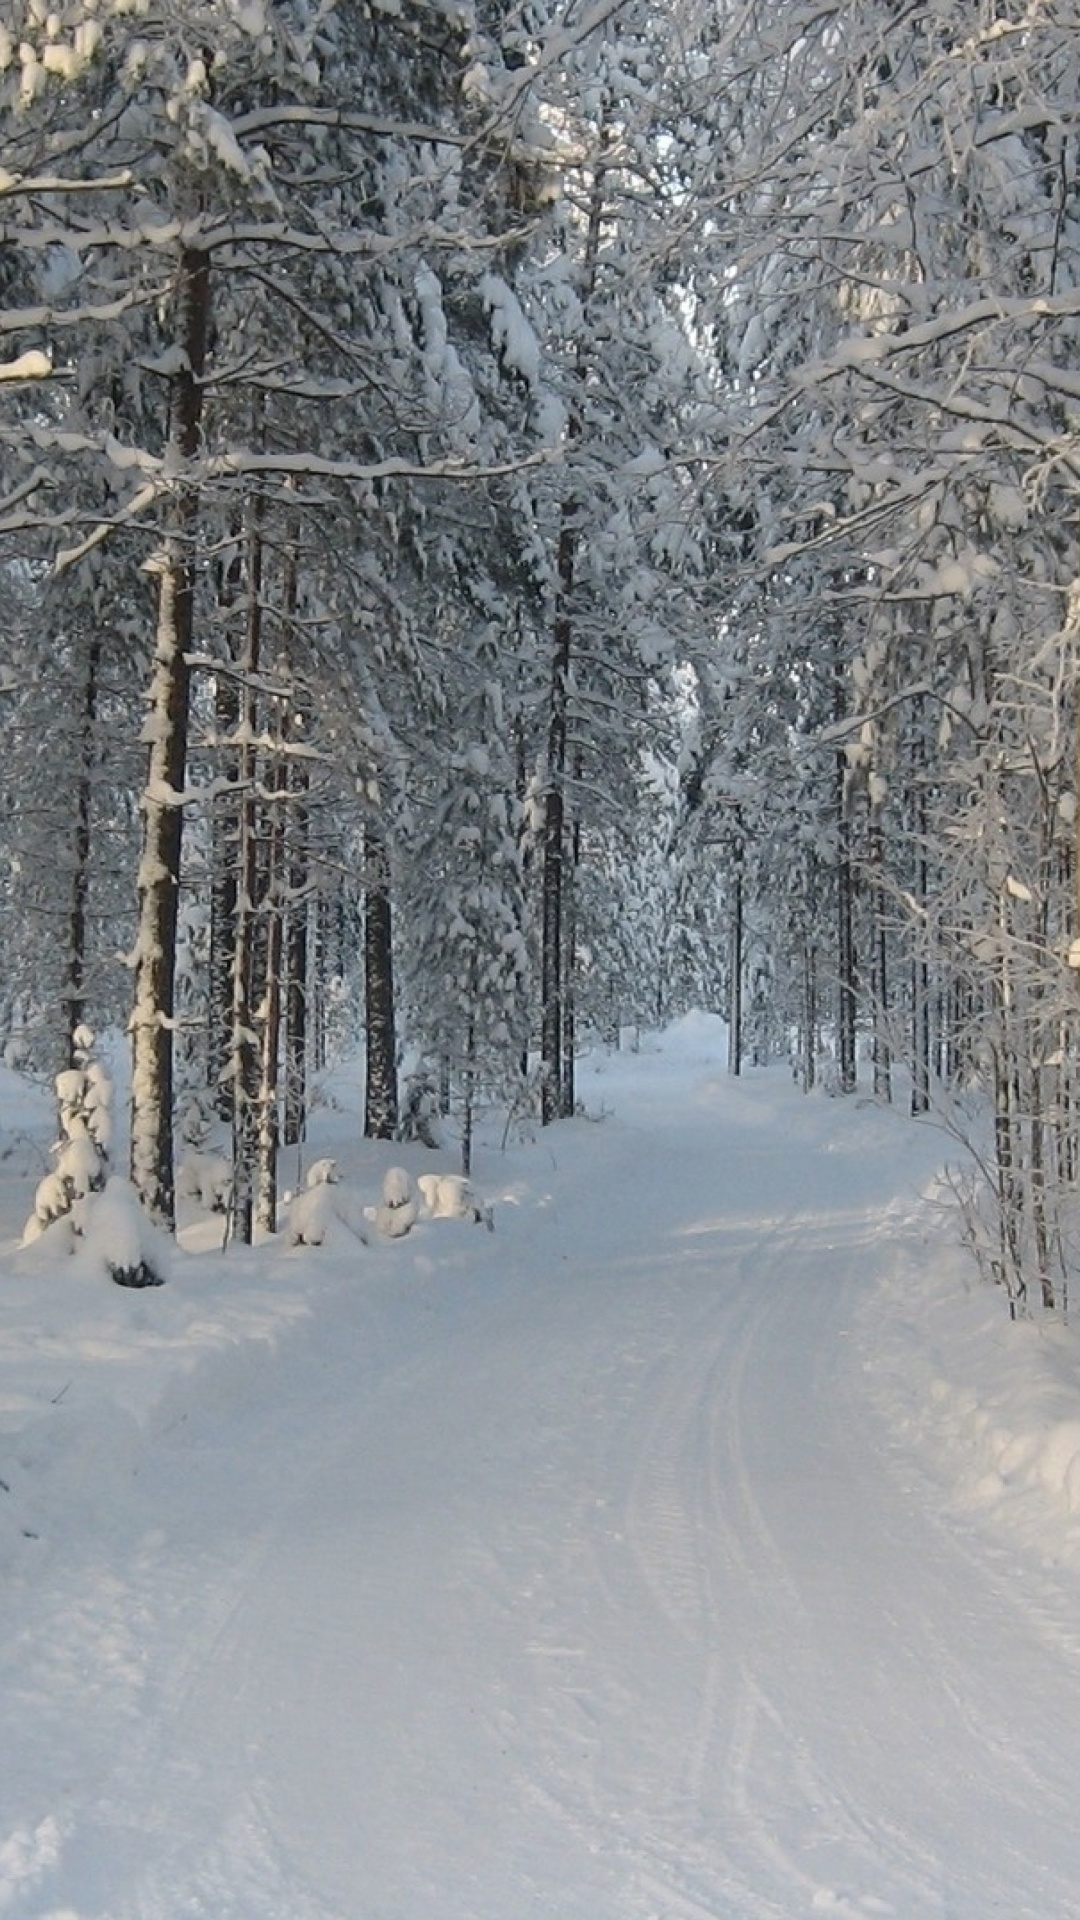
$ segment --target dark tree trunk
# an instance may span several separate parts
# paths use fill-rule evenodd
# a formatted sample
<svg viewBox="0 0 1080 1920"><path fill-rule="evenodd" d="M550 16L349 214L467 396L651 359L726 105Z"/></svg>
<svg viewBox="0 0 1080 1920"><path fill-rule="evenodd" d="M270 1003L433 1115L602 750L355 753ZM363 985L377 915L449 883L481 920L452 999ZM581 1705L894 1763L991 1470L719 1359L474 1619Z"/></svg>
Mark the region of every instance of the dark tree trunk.
<svg viewBox="0 0 1080 1920"><path fill-rule="evenodd" d="M581 824L575 819L570 833L563 879L563 979L560 1092L560 1112L562 1117L572 1117L576 1108L576 1024L577 934L577 884L581 858ZM579 763L575 772L580 775Z"/></svg>
<svg viewBox="0 0 1080 1920"><path fill-rule="evenodd" d="M245 549L246 622L240 699L243 733L238 755L238 819L237 882L232 970L232 1023L229 1070L232 1090L232 1234L243 1245L253 1241L259 1122L260 1049L255 1010L261 997L261 979L265 966L266 928L260 912L265 900L266 874L260 872L257 733L258 705L255 682L262 664L263 588L264 551L261 501L257 495L250 504Z"/></svg>
<svg viewBox="0 0 1080 1920"><path fill-rule="evenodd" d="M377 1139L393 1139L398 1123L395 999L392 939L392 918L389 853L383 834L376 822L370 822L365 833L365 907L364 930L366 1033L365 1136Z"/></svg>
<svg viewBox="0 0 1080 1920"><path fill-rule="evenodd" d="M301 797L307 792L308 777L301 767L292 774L291 790L298 797L291 808L287 829L289 852L288 875L288 904L285 941L284 1038L285 1078L283 1137L286 1145L297 1145L305 1136L307 1107L308 1020L309 978L309 900L306 893L308 814Z"/></svg>
<svg viewBox="0 0 1080 1920"><path fill-rule="evenodd" d="M838 774L836 780L836 970L838 981L838 1007L836 1011L839 1092L855 1092L858 1065L855 1061L855 1013L857 1009L857 992L855 988L855 872L851 858L851 823L847 817L847 784L845 755L838 755Z"/></svg>
<svg viewBox="0 0 1080 1920"><path fill-rule="evenodd" d="M280 1132L279 1109L279 1068L281 1036L283 929L280 877L283 858L283 823L281 809L284 797L284 784L281 780L281 799L275 808L268 835L268 870L264 897L265 923L265 966L260 1009L260 1064L256 1158L256 1226L268 1233L275 1232L277 1221L277 1159Z"/></svg>
<svg viewBox="0 0 1080 1920"><path fill-rule="evenodd" d="M559 605L554 627L546 747L546 786L541 843L542 877L541 986L541 1123L547 1126L558 1116L562 1107L562 1082L564 1003L563 926L566 811L565 800L568 688L572 630L570 604L573 587L577 537L574 502L564 504L558 551Z"/></svg>
<svg viewBox="0 0 1080 1920"><path fill-rule="evenodd" d="M546 1125L573 1108L573 1068L567 1069L567 964L569 956L564 915L567 862L566 786L569 690L581 502L572 495L563 502L555 560L557 587L548 700L545 801L541 839L541 1123ZM603 217L605 168L598 163L592 183L582 265L582 299L587 304L595 289ZM571 446L581 438L584 425L581 409L572 407L566 433ZM574 370L576 380L583 389L589 371L584 344L579 342ZM602 130L602 143L606 141L606 125Z"/></svg>
<svg viewBox="0 0 1080 1920"><path fill-rule="evenodd" d="M872 960L872 984L874 1029L873 1048L873 1080L875 1097L887 1102L891 1100L891 1052L888 1034L889 1011L887 934L884 912L884 841L879 810L872 805L869 830L869 860L871 872Z"/></svg>
<svg viewBox="0 0 1080 1920"><path fill-rule="evenodd" d="M733 1075L740 1076L743 1057L743 956L744 934L744 893L741 848L736 853L733 869L729 947L729 1017L728 1070Z"/></svg>
<svg viewBox="0 0 1080 1920"><path fill-rule="evenodd" d="M198 493L192 486L182 484L177 491L157 557L158 609L149 700L150 745L143 801L143 846L138 879L138 908L132 1020L131 1181L153 1219L172 1232L175 1222L173 1158L173 1024L182 827L182 795L186 777L193 614L193 550L199 515ZM185 364L171 381L170 446L183 468L200 450L203 388L210 306L209 255L189 247L179 256L174 334Z"/></svg>
<svg viewBox="0 0 1080 1920"><path fill-rule="evenodd" d="M88 645L80 722L79 755L75 797L74 857L68 918L68 935L63 989L65 1037L65 1066L75 1066L74 1033L84 1021L86 1012L85 991L87 956L87 916L90 866L95 735L103 641L96 630Z"/></svg>
<svg viewBox="0 0 1080 1920"><path fill-rule="evenodd" d="M916 734L912 810L915 851L915 896L922 913L912 965L911 1039L912 1075L910 1110L914 1116L926 1113L930 1106L931 1064L931 1001L930 974L925 917L929 882L927 842L927 813L924 763L921 736Z"/></svg>
<svg viewBox="0 0 1080 1920"><path fill-rule="evenodd" d="M208 1034L208 1076L216 1111L221 1119L232 1122L233 1090L229 1071L232 1037L232 979L236 944L239 768L235 748L228 748L223 772L233 791L214 800L212 818ZM238 687L232 676L221 672L217 678L214 695L216 732L220 741L232 741L239 722Z"/></svg>

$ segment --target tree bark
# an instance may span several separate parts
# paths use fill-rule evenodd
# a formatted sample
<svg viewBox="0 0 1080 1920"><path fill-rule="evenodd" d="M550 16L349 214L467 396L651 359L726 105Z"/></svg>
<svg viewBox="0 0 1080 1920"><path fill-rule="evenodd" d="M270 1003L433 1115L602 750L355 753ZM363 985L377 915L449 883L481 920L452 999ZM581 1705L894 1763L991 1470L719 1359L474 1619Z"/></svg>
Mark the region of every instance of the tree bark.
<svg viewBox="0 0 1080 1920"><path fill-rule="evenodd" d="M175 1224L173 1156L173 1031L179 886L182 843L182 795L186 776L193 621L193 547L200 513L197 489L181 481L155 562L158 579L158 608L146 730L149 748L146 783L142 797L143 841L137 884L138 915L134 960L134 1004L131 1018L132 1066L130 1171L132 1182L150 1216L171 1233ZM198 454L201 440L203 389L210 307L209 256L198 249L185 248L179 259L175 301L175 337L185 363L171 381L170 445L182 469Z"/></svg>
<svg viewBox="0 0 1080 1920"><path fill-rule="evenodd" d="M736 850L733 874L729 944L729 1011L728 1070L734 1077L741 1074L743 1054L743 986L744 897L741 848Z"/></svg>
<svg viewBox="0 0 1080 1920"><path fill-rule="evenodd" d="M248 507L245 563L247 611L240 701L243 735L238 754L238 818L237 881L232 969L232 1025L229 1073L232 1091L232 1237L250 1245L254 1230L260 1060L260 1047L256 1021L260 974L265 966L265 927L258 922L264 888L259 869L258 751L255 745L259 707L254 682L262 663L263 563L262 502L257 495Z"/></svg>
<svg viewBox="0 0 1080 1920"><path fill-rule="evenodd" d="M365 831L365 913L364 930L366 1026L365 1137L392 1140L398 1125L395 997L389 852L380 826L372 821Z"/></svg>
<svg viewBox="0 0 1080 1920"><path fill-rule="evenodd" d="M76 1066L75 1033L86 1017L85 991L87 950L87 914L89 887L95 734L103 644L100 633L95 629L87 648L80 728L78 772L75 797L74 858L68 916L67 947L62 997L64 1008L64 1066Z"/></svg>
<svg viewBox="0 0 1080 1920"><path fill-rule="evenodd" d="M575 501L564 502L557 555L558 609L554 626L546 751L546 785L541 842L542 874L541 993L541 1123L547 1126L559 1115L562 1107L563 1009L564 978L563 932L565 833L565 790L568 690L572 627L570 606L573 589L577 534Z"/></svg>

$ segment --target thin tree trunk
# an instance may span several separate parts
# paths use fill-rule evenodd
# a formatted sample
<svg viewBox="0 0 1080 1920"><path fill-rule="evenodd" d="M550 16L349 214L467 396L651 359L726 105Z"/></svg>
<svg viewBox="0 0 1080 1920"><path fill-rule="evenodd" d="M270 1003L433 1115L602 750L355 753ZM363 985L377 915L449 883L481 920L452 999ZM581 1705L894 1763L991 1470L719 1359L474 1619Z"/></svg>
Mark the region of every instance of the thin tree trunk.
<svg viewBox="0 0 1080 1920"><path fill-rule="evenodd" d="M563 898L564 908L562 1011L560 1098L560 1113L562 1117L572 1117L576 1107L576 990L578 913L577 908L577 879L581 857L581 822L575 818L569 835L568 864L564 872ZM580 763L575 771L580 775Z"/></svg>
<svg viewBox="0 0 1080 1920"><path fill-rule="evenodd" d="M260 1063L256 1165L256 1226L268 1233L275 1232L277 1221L277 1158L279 1143L279 1068L281 1035L283 928L280 878L283 855L283 825L284 779L280 780L281 799L275 809L268 836L268 872L264 903L266 919L265 942L265 968L260 1013Z"/></svg>
<svg viewBox="0 0 1080 1920"><path fill-rule="evenodd" d="M845 762L839 755L836 892L837 896L838 1022L838 1089L845 1094L854 1092L857 1084L856 1037L857 992L856 987L854 928L854 877L846 793Z"/></svg>
<svg viewBox="0 0 1080 1920"><path fill-rule="evenodd" d="M912 961L911 1001L911 1084L910 1111L914 1116L930 1111L931 1047L930 979L927 916L929 879L927 806L925 779L925 756L921 730L923 704L919 701L916 713L916 732L913 753L913 834L915 850L915 895L921 914Z"/></svg>
<svg viewBox="0 0 1080 1920"><path fill-rule="evenodd" d="M743 1058L743 993L744 895L742 861L742 847L736 849L732 880L731 913L729 936L729 1013L728 1070L733 1076L740 1076Z"/></svg>
<svg viewBox="0 0 1080 1920"><path fill-rule="evenodd" d="M232 1189L232 1234L242 1244L252 1243L254 1229L260 1057L256 1018L265 929L259 925L260 894L257 725L259 707L254 683L262 662L263 588L264 551L261 498L255 495L248 508L245 573L247 610L241 694L242 735L238 758L238 801L237 894L234 924L231 1055L233 1184Z"/></svg>
<svg viewBox="0 0 1080 1920"><path fill-rule="evenodd" d="M869 861L871 872L871 950L873 1013L873 1083L875 1097L886 1102L891 1101L891 1051L888 1026L889 1013L888 947L884 911L884 838L879 809L871 803L869 834Z"/></svg>
<svg viewBox="0 0 1080 1920"><path fill-rule="evenodd" d="M812 937L807 931L803 937L802 953L803 961L803 976L802 1013L803 1035L802 1085L804 1093L811 1093L816 1085L818 1042L817 956Z"/></svg>
<svg viewBox="0 0 1080 1920"><path fill-rule="evenodd" d="M395 996L389 852L379 824L370 820L365 832L365 908L364 931L366 1032L365 1135L370 1138L393 1139L399 1119L397 1077Z"/></svg>
<svg viewBox="0 0 1080 1920"><path fill-rule="evenodd" d="M142 798L143 842L137 884L138 907L132 1016L131 1179L143 1204L157 1222L171 1232L175 1223L173 1156L173 1032L182 824L182 796L186 776L190 687L189 657L193 634L193 546L198 525L199 497L193 486L180 485L157 557L158 609L148 707L149 750L146 782ZM200 448L203 386L210 308L209 256L204 252L186 247L179 259L175 306L175 339L183 357L183 368L171 377L170 445L182 466L194 459Z"/></svg>
<svg viewBox="0 0 1080 1920"><path fill-rule="evenodd" d="M575 502L564 502L558 548L559 610L554 624L546 755L546 785L541 842L542 876L541 985L541 1123L548 1125L560 1114L564 1005L563 932L565 832L565 788L568 688L572 628L570 606L573 589L577 534Z"/></svg>
<svg viewBox="0 0 1080 1920"><path fill-rule="evenodd" d="M569 691L580 509L580 501L572 494L562 504L556 553L557 589L548 698L544 808L541 841L541 1123L547 1125L566 1110L566 966L564 910L566 875L566 787ZM586 305L595 289L602 226L604 166L598 163L593 180L583 254L582 299ZM571 446L581 437L584 423L579 407L571 408L566 435ZM583 388L588 370L584 344L580 342L575 360L575 381Z"/></svg>
<svg viewBox="0 0 1080 1920"><path fill-rule="evenodd" d="M292 805L287 831L289 850L285 967L284 1026L285 1086L283 1136L286 1145L298 1144L305 1136L307 1111L308 1017L309 985L309 927L310 901L306 891L308 812L301 800L308 788L308 776L301 767L291 775L292 792L299 797Z"/></svg>
<svg viewBox="0 0 1080 1920"><path fill-rule="evenodd" d="M215 741L222 756L222 771L227 790L216 795L210 810L210 915L208 987L207 1081L218 1118L231 1123L233 1091L230 1069L232 1046L232 979L236 937L239 769L235 742L240 718L239 692L235 666L239 651L231 617L242 592L244 568L242 526L238 518L233 524L231 542L218 562L216 594L221 663L213 684Z"/></svg>
<svg viewBox="0 0 1080 1920"><path fill-rule="evenodd" d="M68 917L65 975L62 991L65 1030L64 1043L65 1065L72 1068L76 1063L75 1033L86 1017L85 989L87 953L87 913L89 888L95 735L103 641L95 628L88 646L80 723L79 758L75 797L74 859Z"/></svg>
<svg viewBox="0 0 1080 1920"><path fill-rule="evenodd" d="M466 1177L470 1177L472 1170L474 1127L474 1110L476 1091L476 1070L475 1066L476 1048L475 1024L471 1016L467 1024L465 1057L463 1077L463 1104L461 1142L461 1172Z"/></svg>

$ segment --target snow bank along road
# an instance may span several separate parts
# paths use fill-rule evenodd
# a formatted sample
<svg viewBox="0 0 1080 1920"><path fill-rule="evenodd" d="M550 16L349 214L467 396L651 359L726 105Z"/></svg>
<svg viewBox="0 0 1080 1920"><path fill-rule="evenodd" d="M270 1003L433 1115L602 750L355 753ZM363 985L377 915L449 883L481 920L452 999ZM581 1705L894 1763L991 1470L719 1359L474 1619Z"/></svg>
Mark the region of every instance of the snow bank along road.
<svg viewBox="0 0 1080 1920"><path fill-rule="evenodd" d="M878 1425L864 1391L868 1332L857 1306L911 1228L910 1205L938 1147L898 1118L793 1097L782 1078L734 1085L675 1054L615 1065L596 1088L619 1108L602 1126L576 1122L530 1150L492 1236L456 1226L359 1258L352 1283L294 1344L177 1392L118 1477L116 1436L102 1435L104 1472L85 1531L5 1654L0 1704L19 1724L0 1852L0 1913L82 1920L790 1920L819 1915L906 1920L1071 1920L1080 1910L1080 1648L1051 1575L947 1524L926 1484ZM291 1285L318 1254L295 1255L281 1269Z"/></svg>

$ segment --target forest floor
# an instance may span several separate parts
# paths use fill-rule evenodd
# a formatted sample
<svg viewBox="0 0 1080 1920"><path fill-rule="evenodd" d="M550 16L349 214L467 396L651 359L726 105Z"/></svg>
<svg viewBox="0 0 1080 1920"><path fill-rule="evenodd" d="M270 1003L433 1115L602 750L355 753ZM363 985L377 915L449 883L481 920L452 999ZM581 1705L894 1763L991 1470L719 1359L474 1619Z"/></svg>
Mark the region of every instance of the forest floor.
<svg viewBox="0 0 1080 1920"><path fill-rule="evenodd" d="M585 1116L477 1163L495 1230L429 1220L398 1242L365 1246L344 1228L322 1249L219 1250L220 1221L192 1216L169 1285L133 1293L39 1247L17 1250L49 1109L8 1074L0 1084L4 1243L0 1267L0 1916L39 1920L877 1920L1075 1920L1080 1904L1080 1346L1068 1325L1010 1323L1004 1299L969 1274L937 1179L951 1145L937 1130L861 1100L801 1099L781 1069L729 1079L718 1022L695 1016L640 1050L583 1063ZM423 1170L434 1157L362 1142L355 1083L344 1077L315 1117L311 1151L336 1155L346 1187L372 1200L392 1159Z"/></svg>

